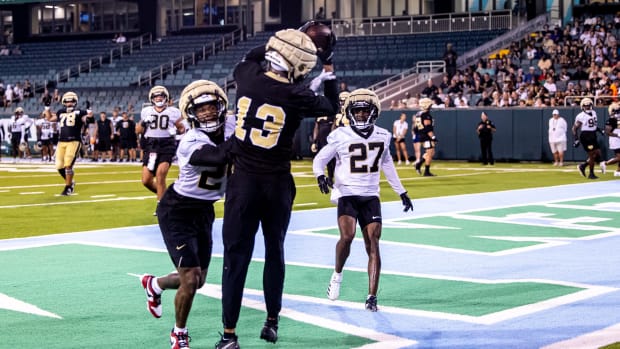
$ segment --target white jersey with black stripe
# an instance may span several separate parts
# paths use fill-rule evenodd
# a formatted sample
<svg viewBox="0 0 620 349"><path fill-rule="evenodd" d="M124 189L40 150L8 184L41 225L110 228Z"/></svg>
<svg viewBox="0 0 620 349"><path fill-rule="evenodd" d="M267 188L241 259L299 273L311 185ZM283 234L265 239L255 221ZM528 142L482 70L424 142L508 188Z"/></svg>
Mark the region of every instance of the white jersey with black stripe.
<svg viewBox="0 0 620 349"><path fill-rule="evenodd" d="M217 146L203 131L196 129L190 129L182 138L177 149L177 155L179 170L179 176L173 185L176 192L184 196L202 200L215 201L221 199L224 194L226 186L228 170L228 165L224 164L217 166L194 166L189 163L191 157L194 152L206 145ZM235 125L234 116L227 118L224 128L224 139L227 140L234 133Z"/></svg>

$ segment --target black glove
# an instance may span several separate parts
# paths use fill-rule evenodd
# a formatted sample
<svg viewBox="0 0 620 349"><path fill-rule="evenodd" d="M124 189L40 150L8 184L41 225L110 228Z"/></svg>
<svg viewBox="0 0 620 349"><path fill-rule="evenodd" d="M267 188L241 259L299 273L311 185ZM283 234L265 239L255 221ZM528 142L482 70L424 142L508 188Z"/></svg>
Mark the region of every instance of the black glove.
<svg viewBox="0 0 620 349"><path fill-rule="evenodd" d="M404 212L406 212L410 210L413 211L413 204L410 198L408 197L407 192L405 192L399 195L402 201L402 203L404 207Z"/></svg>
<svg viewBox="0 0 620 349"><path fill-rule="evenodd" d="M333 188L333 185L330 179L324 175L320 175L317 179L318 185L321 192L321 193L326 194L330 192L329 188Z"/></svg>
<svg viewBox="0 0 620 349"><path fill-rule="evenodd" d="M573 143L573 145L575 148L579 147L580 143L581 142L577 139L575 139Z"/></svg>

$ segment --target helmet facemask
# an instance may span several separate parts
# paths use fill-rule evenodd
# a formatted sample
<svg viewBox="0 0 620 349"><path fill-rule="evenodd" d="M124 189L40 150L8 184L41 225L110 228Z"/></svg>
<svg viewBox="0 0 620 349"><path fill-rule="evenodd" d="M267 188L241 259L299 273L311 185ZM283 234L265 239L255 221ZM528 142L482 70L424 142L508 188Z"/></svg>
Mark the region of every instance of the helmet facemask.
<svg viewBox="0 0 620 349"><path fill-rule="evenodd" d="M376 106L371 103L367 101L357 101L349 104L346 110L349 121L351 126L359 130L366 130L372 126L373 126L378 116L378 110Z"/></svg>
<svg viewBox="0 0 620 349"><path fill-rule="evenodd" d="M217 96L209 94L204 94L194 98L190 98L186 112L189 120L193 126L204 130L208 133L212 133L223 127L226 113L226 105L222 99Z"/></svg>

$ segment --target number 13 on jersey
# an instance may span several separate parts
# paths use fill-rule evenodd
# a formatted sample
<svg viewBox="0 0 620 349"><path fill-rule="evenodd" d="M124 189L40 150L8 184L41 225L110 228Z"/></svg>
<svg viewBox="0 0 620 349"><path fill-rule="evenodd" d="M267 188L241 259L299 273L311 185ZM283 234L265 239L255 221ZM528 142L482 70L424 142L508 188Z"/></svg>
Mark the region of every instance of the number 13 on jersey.
<svg viewBox="0 0 620 349"><path fill-rule="evenodd" d="M263 120L262 127L251 127L249 131L249 142L258 147L266 149L270 149L276 146L285 122L285 111L280 107L265 103L260 106L256 109L255 118ZM238 115L235 136L242 141L246 141L248 130L244 128L248 115L252 100L247 97L241 97L237 102Z"/></svg>

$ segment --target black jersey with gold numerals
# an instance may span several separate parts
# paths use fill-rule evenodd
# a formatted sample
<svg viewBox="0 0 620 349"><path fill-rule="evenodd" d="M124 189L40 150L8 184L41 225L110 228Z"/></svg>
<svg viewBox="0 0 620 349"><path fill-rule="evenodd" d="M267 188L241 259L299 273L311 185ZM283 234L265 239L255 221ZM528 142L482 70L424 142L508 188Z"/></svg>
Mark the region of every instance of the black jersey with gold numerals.
<svg viewBox="0 0 620 349"><path fill-rule="evenodd" d="M70 112L68 112L66 108L62 108L57 112L58 126L60 134L59 141L72 141L81 140L81 135L84 124L83 117L87 115L87 110L79 110L75 109Z"/></svg>
<svg viewBox="0 0 620 349"><path fill-rule="evenodd" d="M235 168L254 173L264 173L289 171L294 135L300 124L303 117L316 117L335 114L338 104L337 85L336 80L324 82L324 96L318 96L303 83L290 83L284 78L265 71L261 64L264 59L265 47L261 46L251 50L235 68L233 73L237 86L237 122L232 149Z"/></svg>

